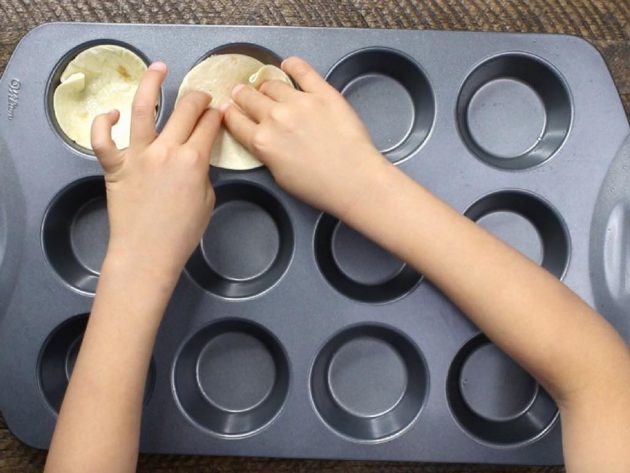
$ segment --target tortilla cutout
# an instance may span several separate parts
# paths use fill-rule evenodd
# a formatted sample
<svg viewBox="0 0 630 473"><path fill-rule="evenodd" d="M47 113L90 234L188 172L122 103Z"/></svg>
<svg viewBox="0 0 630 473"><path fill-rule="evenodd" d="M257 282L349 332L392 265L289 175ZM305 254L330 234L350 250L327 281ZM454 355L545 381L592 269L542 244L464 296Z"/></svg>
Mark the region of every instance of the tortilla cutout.
<svg viewBox="0 0 630 473"><path fill-rule="evenodd" d="M120 149L129 146L129 141L132 101L142 76L147 68L145 62L137 55L128 49L115 45L100 45L85 50L72 59L62 73L59 84L55 90L53 98L54 113L58 124L67 137L79 145L91 150L90 131L93 120L97 115L116 109L120 111L120 119L112 130L112 138Z"/></svg>
<svg viewBox="0 0 630 473"><path fill-rule="evenodd" d="M195 90L203 91L212 95L211 107L216 108L231 100L231 90L238 84L249 84L257 88L267 80L278 80L288 83L293 87L293 83L282 70L272 65L266 65L252 57L238 54L222 54L209 57L197 65L186 74L179 89L177 100L189 92ZM263 165L227 131L222 127L218 134L212 149L210 165L233 170L249 170Z"/></svg>

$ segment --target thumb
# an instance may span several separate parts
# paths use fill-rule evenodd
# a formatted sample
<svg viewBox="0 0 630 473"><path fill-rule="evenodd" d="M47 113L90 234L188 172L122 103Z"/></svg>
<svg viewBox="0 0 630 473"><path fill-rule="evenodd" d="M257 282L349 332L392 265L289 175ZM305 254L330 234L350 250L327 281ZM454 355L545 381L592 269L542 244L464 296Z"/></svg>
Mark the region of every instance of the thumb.
<svg viewBox="0 0 630 473"><path fill-rule="evenodd" d="M117 123L120 117L120 113L116 109L99 115L94 119L91 130L91 140L92 148L105 172L109 172L116 167L122 162L122 153L118 149L112 139L111 134L112 127Z"/></svg>

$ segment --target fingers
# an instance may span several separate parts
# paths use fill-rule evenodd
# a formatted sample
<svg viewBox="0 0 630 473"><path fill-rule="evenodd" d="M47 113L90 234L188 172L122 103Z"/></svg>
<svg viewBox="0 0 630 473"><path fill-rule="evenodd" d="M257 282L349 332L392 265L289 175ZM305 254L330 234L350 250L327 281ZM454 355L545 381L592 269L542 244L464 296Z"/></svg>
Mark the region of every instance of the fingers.
<svg viewBox="0 0 630 473"><path fill-rule="evenodd" d="M122 155L111 138L111 132L112 128L118 121L120 117L120 113L115 109L107 113L99 115L94 119L91 129L91 145L96 155L104 170L107 171L117 164Z"/></svg>
<svg viewBox="0 0 630 473"><path fill-rule="evenodd" d="M224 114L223 121L229 132L242 144L251 151L251 145L255 130L257 125L237 107L226 102L221 108Z"/></svg>
<svg viewBox="0 0 630 473"><path fill-rule="evenodd" d="M166 76L168 70L166 64L159 62L152 63L143 76L135 95L132 106L131 129L130 141L131 145L140 147L147 146L154 140L157 135L155 127L155 112L160 92L160 88Z"/></svg>
<svg viewBox="0 0 630 473"><path fill-rule="evenodd" d="M326 93L331 90L332 87L323 79L315 69L302 59L297 57L291 57L284 60L281 66L284 71L296 82L303 91L315 93Z"/></svg>
<svg viewBox="0 0 630 473"><path fill-rule="evenodd" d="M187 143L190 147L198 151L204 156L206 156L209 164L211 151L213 145L221 124L221 113L215 109L207 109L199 120Z"/></svg>
<svg viewBox="0 0 630 473"><path fill-rule="evenodd" d="M233 101L248 115L256 121L259 122L263 120L268 114L270 109L273 105L273 101L268 97L252 87L240 84L233 88L232 95Z"/></svg>
<svg viewBox="0 0 630 473"><path fill-rule="evenodd" d="M168 142L176 144L183 144L188 140L202 114L206 111L211 101L211 96L206 93L198 91L192 91L180 99L163 130L160 138Z"/></svg>
<svg viewBox="0 0 630 473"><path fill-rule="evenodd" d="M278 102L283 102L288 100L296 94L296 90L288 84L284 82L276 80L271 80L263 83L258 89L261 93L265 95Z"/></svg>

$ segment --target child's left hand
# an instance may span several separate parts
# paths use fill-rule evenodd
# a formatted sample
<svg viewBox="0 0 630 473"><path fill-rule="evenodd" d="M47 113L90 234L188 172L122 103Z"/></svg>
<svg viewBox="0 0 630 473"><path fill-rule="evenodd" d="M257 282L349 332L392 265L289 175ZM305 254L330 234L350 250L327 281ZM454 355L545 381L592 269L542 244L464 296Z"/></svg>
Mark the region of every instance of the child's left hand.
<svg viewBox="0 0 630 473"><path fill-rule="evenodd" d="M207 108L212 97L200 92L190 93L179 102L159 136L155 128L155 105L158 99L161 85L167 73L167 65L158 62L151 65L142 79L134 99L132 110L130 146L123 150L117 149L111 138L111 128L118 121L119 113L114 111L98 116L92 126L92 146L105 172L110 233L108 258L131 260L145 270L151 270L177 278L186 261L200 240L209 221L216 198L208 176L210 152L221 122L221 112Z"/></svg>

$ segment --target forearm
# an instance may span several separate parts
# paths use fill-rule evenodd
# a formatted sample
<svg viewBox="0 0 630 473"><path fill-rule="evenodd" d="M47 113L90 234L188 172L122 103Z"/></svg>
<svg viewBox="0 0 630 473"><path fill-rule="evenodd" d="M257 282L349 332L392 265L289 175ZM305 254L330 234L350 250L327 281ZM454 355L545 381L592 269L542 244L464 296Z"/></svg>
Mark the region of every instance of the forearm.
<svg viewBox="0 0 630 473"><path fill-rule="evenodd" d="M371 173L360 199L343 217L347 223L368 236L417 269L442 291L482 330L500 347L539 380L559 402L586 382L598 383L592 376L609 378L620 370L619 363L630 365L625 344L609 324L553 276L451 208L388 163ZM589 347L589 357L584 356L583 347Z"/></svg>
<svg viewBox="0 0 630 473"><path fill-rule="evenodd" d="M46 465L46 473L85 471L96 472L133 472L136 467L143 397L147 373L156 333L176 280L173 275L159 272L148 263L125 261L126 257L109 254L104 263L93 307L77 361L63 402Z"/></svg>

